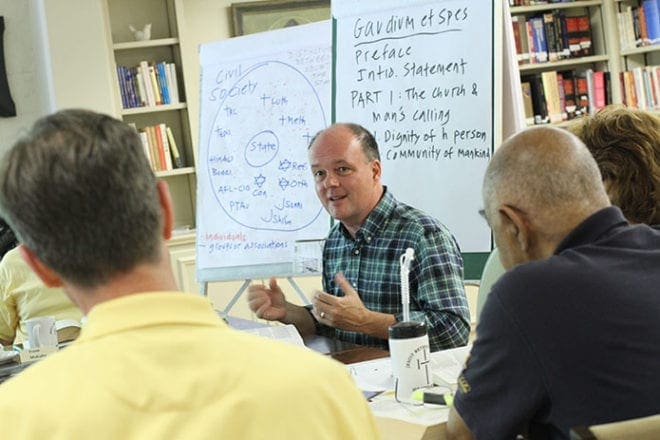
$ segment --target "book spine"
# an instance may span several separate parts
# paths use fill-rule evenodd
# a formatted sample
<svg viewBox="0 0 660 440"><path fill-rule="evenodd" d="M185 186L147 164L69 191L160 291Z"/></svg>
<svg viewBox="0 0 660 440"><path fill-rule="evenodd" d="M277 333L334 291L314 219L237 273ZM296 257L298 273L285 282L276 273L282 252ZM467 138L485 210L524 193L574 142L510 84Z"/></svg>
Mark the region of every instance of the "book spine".
<svg viewBox="0 0 660 440"><path fill-rule="evenodd" d="M546 71L541 74L541 76L549 121L551 123L557 123L562 121L560 102L560 98L558 88L558 80L556 71Z"/></svg>
<svg viewBox="0 0 660 440"><path fill-rule="evenodd" d="M565 109L568 119L574 119L576 116L577 106L576 101L575 86L575 82L574 77L572 72L562 72L562 80L564 92L565 100Z"/></svg>
<svg viewBox="0 0 660 440"><path fill-rule="evenodd" d="M172 86L170 90L172 95L172 103L176 103L180 102L180 96L178 88L178 83L176 69L176 65L173 63L169 63L168 65L170 73L171 81Z"/></svg>
<svg viewBox="0 0 660 440"><path fill-rule="evenodd" d="M642 75L642 67L636 67L632 69L633 82L635 93L637 100L637 108L644 110L648 109L647 108L646 95L644 88L644 81Z"/></svg>
<svg viewBox="0 0 660 440"><path fill-rule="evenodd" d="M578 17L566 17L566 22L567 36L569 48L572 57L579 57L581 53L579 26L578 21Z"/></svg>
<svg viewBox="0 0 660 440"><path fill-rule="evenodd" d="M527 125L534 125L534 113L532 99L532 95L531 84L526 81L523 82L521 82L521 88L523 100L523 105L525 116L525 121Z"/></svg>
<svg viewBox="0 0 660 440"><path fill-rule="evenodd" d="M642 5L645 14L646 20L649 43L651 45L660 44L660 1L656 0L645 0Z"/></svg>
<svg viewBox="0 0 660 440"><path fill-rule="evenodd" d="M150 154L153 162L153 167L154 171L160 171L162 170L158 148L153 126L146 126L145 129L147 133L148 137Z"/></svg>
<svg viewBox="0 0 660 440"><path fill-rule="evenodd" d="M162 97L160 94L154 66L150 64L148 68L149 70L149 76L151 80L151 88L153 91L154 100L156 105L163 105Z"/></svg>
<svg viewBox="0 0 660 440"><path fill-rule="evenodd" d="M522 80L530 83L534 118L534 123L539 124L548 123L547 108L544 95L543 86L540 74L534 74L523 78Z"/></svg>
<svg viewBox="0 0 660 440"><path fill-rule="evenodd" d="M563 121L567 120L567 114L565 108L566 105L565 96L563 85L563 75L560 71L556 73L557 81L557 86L559 97L559 108L561 112L561 120Z"/></svg>
<svg viewBox="0 0 660 440"><path fill-rule="evenodd" d="M166 127L166 131L168 140L169 141L170 149L172 155L173 163L175 168L181 168L184 166L177 144L170 127Z"/></svg>
<svg viewBox="0 0 660 440"><path fill-rule="evenodd" d="M643 82L644 88L647 107L649 109L655 109L655 102L653 94L653 87L650 78L647 71L643 66L641 74Z"/></svg>
<svg viewBox="0 0 660 440"><path fill-rule="evenodd" d="M547 42L545 37L543 21L542 17L537 17L529 19L532 21L532 26L534 39L534 43L536 50L536 58L538 63L544 63L548 61Z"/></svg>
<svg viewBox="0 0 660 440"><path fill-rule="evenodd" d="M638 15L640 34L640 46L646 46L650 45L650 40L648 36L648 32L646 18L645 10L641 5L638 9Z"/></svg>
<svg viewBox="0 0 660 440"><path fill-rule="evenodd" d="M593 71L594 97L594 102L595 110L598 110L606 106L606 89L604 71Z"/></svg>
<svg viewBox="0 0 660 440"><path fill-rule="evenodd" d="M576 97L577 103L576 116L581 116L589 114L589 90L586 76L577 76L575 79Z"/></svg>
<svg viewBox="0 0 660 440"><path fill-rule="evenodd" d="M152 170L154 170L154 166L152 158L150 153L149 146L148 138L147 134L144 130L140 130L139 132L140 138L145 155L146 156Z"/></svg>
<svg viewBox="0 0 660 440"><path fill-rule="evenodd" d="M125 109L129 108L126 93L126 88L124 83L124 79L123 66L116 65L116 69L117 75L117 80L119 87L121 100L122 104L122 108Z"/></svg>
<svg viewBox="0 0 660 440"><path fill-rule="evenodd" d="M642 41L641 40L641 36L639 16L639 8L632 8L633 25L634 37L634 46L637 47L641 46Z"/></svg>
<svg viewBox="0 0 660 440"><path fill-rule="evenodd" d="M142 73L140 67L136 67L135 81L137 86L139 98L140 106L144 106L148 105L148 97L146 96L146 92L144 86L144 78Z"/></svg>
<svg viewBox="0 0 660 440"><path fill-rule="evenodd" d="M166 130L166 125L163 123L161 123L156 126L156 130L158 131L158 135L161 140L163 148L164 153L165 165L166 170L173 170L173 165L171 157L171 153Z"/></svg>
<svg viewBox="0 0 660 440"><path fill-rule="evenodd" d="M536 51L537 51L533 34L533 25L531 21L527 19L526 23L527 39L528 43L529 55L529 62L533 64L537 63Z"/></svg>
<svg viewBox="0 0 660 440"><path fill-rule="evenodd" d="M160 130L158 125L152 126L155 137L158 155L160 167L158 168L161 170L167 170L167 164L165 156L165 152L161 135Z"/></svg>
<svg viewBox="0 0 660 440"><path fill-rule="evenodd" d="M142 79L148 106L156 106L155 99L153 93L149 71L149 67L146 61L141 61L139 65L139 71L141 75L141 79Z"/></svg>
<svg viewBox="0 0 660 440"><path fill-rule="evenodd" d="M544 33L546 40L546 42L548 57L549 62L558 61L557 40L555 33L555 29L554 18L553 13L544 13L542 17L543 21L543 25Z"/></svg>
<svg viewBox="0 0 660 440"><path fill-rule="evenodd" d="M156 65L157 71L157 76L159 87L162 97L164 104L170 104L169 91L168 91L166 75L165 70L165 63L161 62Z"/></svg>
<svg viewBox="0 0 660 440"><path fill-rule="evenodd" d="M580 38L581 56L589 56L593 54L591 32L590 20L588 15L583 15L578 17L578 27Z"/></svg>

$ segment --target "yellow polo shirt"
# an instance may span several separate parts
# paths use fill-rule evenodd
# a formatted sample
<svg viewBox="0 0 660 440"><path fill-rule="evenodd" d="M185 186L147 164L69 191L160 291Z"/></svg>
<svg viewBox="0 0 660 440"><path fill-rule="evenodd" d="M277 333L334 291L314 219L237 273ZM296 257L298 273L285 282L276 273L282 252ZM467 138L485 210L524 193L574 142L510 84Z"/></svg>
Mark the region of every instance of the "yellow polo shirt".
<svg viewBox="0 0 660 440"><path fill-rule="evenodd" d="M88 313L88 319L78 339L63 350L37 363L0 386L0 428L11 439L299 439L371 439L379 436L366 401L343 365L307 349L239 332L229 328L221 321L205 297L175 292L156 292L130 295L97 305Z"/></svg>
<svg viewBox="0 0 660 440"><path fill-rule="evenodd" d="M46 287L20 256L19 249L15 248L5 254L0 263L0 339L17 343L22 343L27 337L23 322L31 318L45 316L54 316L57 320L66 319L81 320L82 312L71 302L62 289Z"/></svg>

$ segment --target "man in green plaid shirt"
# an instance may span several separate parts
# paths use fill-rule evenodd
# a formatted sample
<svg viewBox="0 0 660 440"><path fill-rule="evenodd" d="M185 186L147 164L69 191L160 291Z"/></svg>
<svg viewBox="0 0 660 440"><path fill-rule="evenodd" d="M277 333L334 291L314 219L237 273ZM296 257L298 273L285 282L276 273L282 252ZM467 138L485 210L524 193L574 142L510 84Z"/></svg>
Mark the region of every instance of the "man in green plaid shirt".
<svg viewBox="0 0 660 440"><path fill-rule="evenodd" d="M331 229L323 253L323 291L314 295L311 309L288 303L273 277L268 286L252 285L249 289L248 300L251 308L260 318L295 324L303 336L320 331L357 344L387 348L388 327L402 320L400 267L399 259L408 247L415 249L415 258L410 269L410 320L425 321L428 329L431 352L467 344L470 327L469 312L463 282L463 265L458 245L448 229L437 220L418 210L397 201L381 182L381 162L376 141L366 129L356 124L335 124L319 133L312 141L308 154L318 197L331 216L339 221Z"/></svg>

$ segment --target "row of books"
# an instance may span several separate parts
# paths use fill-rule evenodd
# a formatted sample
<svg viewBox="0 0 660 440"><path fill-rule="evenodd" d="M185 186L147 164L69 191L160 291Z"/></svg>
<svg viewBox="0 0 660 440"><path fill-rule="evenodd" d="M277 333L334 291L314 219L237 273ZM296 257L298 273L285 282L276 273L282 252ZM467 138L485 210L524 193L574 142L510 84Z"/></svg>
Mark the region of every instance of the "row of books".
<svg viewBox="0 0 660 440"><path fill-rule="evenodd" d="M522 76L521 82L526 121L528 125L535 124L556 123L593 113L611 102L611 86L608 72L588 70L580 73L573 71L550 71Z"/></svg>
<svg viewBox="0 0 660 440"><path fill-rule="evenodd" d="M121 93L122 105L123 109L178 103L179 99L178 84L175 64L163 62L158 63L142 61L136 67L117 66L117 74Z"/></svg>
<svg viewBox="0 0 660 440"><path fill-rule="evenodd" d="M163 123L151 126L147 126L139 129L133 124L131 124L139 133L144 151L154 171L166 171L184 167L184 164L177 144L170 127Z"/></svg>
<svg viewBox="0 0 660 440"><path fill-rule="evenodd" d="M620 77L620 83L622 94L622 100L627 106L637 108L644 110L651 110L660 109L660 66L647 66L643 67L637 67L629 71L621 72Z"/></svg>
<svg viewBox="0 0 660 440"><path fill-rule="evenodd" d="M553 10L537 16L527 17L520 15L512 16L512 24L517 56L519 64L551 62L569 58L588 56L593 54L590 19L588 15L568 16L561 10Z"/></svg>
<svg viewBox="0 0 660 440"><path fill-rule="evenodd" d="M627 50L638 47L660 44L660 0L644 0L639 7L627 6L617 13L617 21L619 32L621 49Z"/></svg>

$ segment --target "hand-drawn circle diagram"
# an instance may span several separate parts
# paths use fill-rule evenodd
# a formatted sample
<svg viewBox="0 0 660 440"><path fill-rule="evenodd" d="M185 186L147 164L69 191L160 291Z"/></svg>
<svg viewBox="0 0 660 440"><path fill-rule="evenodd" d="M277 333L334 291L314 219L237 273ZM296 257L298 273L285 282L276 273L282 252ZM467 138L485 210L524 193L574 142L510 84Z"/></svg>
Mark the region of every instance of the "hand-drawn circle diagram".
<svg viewBox="0 0 660 440"><path fill-rule="evenodd" d="M209 138L206 161L210 183L215 199L224 212L234 221L245 227L258 230L295 231L307 227L317 219L323 209L315 194L313 177L307 159L307 147L314 134L327 126L324 110L318 94L307 77L295 67L279 61L267 61L252 66L235 84L224 90Z"/></svg>

